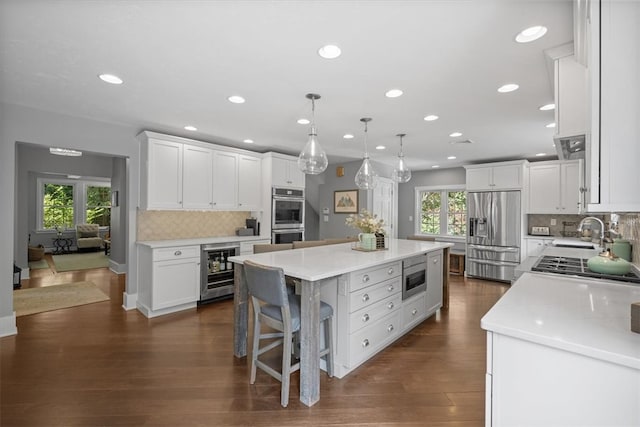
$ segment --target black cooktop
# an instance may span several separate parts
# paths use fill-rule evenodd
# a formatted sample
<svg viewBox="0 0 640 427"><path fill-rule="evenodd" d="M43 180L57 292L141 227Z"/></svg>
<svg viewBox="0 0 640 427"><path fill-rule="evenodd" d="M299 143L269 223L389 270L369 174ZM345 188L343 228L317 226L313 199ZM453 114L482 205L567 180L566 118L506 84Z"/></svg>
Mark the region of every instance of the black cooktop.
<svg viewBox="0 0 640 427"><path fill-rule="evenodd" d="M598 273L591 271L587 266L587 260L580 258L549 256L542 256L532 268L532 271L544 272L594 278L620 281L636 283L640 283L640 277L633 271L624 275L618 275Z"/></svg>

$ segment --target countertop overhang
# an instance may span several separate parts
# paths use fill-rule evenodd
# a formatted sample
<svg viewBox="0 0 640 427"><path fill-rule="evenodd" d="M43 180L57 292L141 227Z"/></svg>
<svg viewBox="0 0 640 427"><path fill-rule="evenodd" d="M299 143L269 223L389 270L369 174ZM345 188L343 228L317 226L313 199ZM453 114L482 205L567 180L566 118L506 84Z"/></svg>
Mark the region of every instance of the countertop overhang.
<svg viewBox="0 0 640 427"><path fill-rule="evenodd" d="M409 257L453 246L453 243L395 239L388 239L388 249L375 251L360 251L352 249L352 243L336 244L258 254L230 257L229 260L236 263L242 263L247 260L266 265L281 267L286 275L309 281L316 281L387 263L401 260Z"/></svg>
<svg viewBox="0 0 640 427"><path fill-rule="evenodd" d="M152 249L179 246L186 246L208 244L236 243L245 241L266 240L270 240L270 237L266 236L257 236L253 235L251 236L224 236L210 237L196 238L180 239L168 240L146 241L136 241L138 245L146 246Z"/></svg>
<svg viewBox="0 0 640 427"><path fill-rule="evenodd" d="M481 320L481 328L500 334L576 353L640 370L640 335L630 331L630 307L631 303L640 301L640 286L611 281L545 274L524 273Z"/></svg>

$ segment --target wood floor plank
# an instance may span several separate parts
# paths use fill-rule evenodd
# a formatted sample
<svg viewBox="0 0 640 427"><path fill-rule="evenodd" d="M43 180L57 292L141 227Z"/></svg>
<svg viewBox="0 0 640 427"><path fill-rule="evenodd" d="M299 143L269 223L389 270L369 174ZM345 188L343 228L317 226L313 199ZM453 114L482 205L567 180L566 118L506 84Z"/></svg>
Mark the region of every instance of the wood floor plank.
<svg viewBox="0 0 640 427"><path fill-rule="evenodd" d="M0 339L0 426L138 426L143 425L172 426L422 426L447 427L484 425L485 332L480 329L479 320L509 287L501 284L452 276L450 286L450 308L427 320L370 361L343 379L320 377L321 401L310 409L298 401L299 373L292 375L289 407L283 408L279 405L280 383L260 371L255 385L248 384L248 360L233 358L233 301L225 301L150 320L138 312L121 310L124 278L104 269L57 273L47 269L31 271L31 279L23 281L23 288L90 280L111 297L110 301L17 318L19 335Z"/></svg>

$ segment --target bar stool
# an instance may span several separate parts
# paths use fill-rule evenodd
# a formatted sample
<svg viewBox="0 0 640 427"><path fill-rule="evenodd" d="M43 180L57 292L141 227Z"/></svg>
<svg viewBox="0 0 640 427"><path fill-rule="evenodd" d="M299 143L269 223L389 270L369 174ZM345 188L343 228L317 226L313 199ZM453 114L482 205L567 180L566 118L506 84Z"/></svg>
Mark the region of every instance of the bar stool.
<svg viewBox="0 0 640 427"><path fill-rule="evenodd" d="M249 295L251 296L254 314L254 330L251 361L251 370L250 383L255 384L257 367L281 382L281 405L286 408L289 398L290 374L300 369L300 362L291 363L292 343L295 334L300 330L301 316L301 305L299 296L287 293L283 270L279 268L266 266L247 261L243 262ZM325 357L328 377L333 377L333 363L332 326L333 308L328 303L320 302L320 320L324 327L325 348L320 351L319 357ZM283 344L281 373L272 368L259 359L260 355L276 347ZM264 324L278 331L274 333L261 333L261 327ZM262 339L279 339L262 347L259 346Z"/></svg>

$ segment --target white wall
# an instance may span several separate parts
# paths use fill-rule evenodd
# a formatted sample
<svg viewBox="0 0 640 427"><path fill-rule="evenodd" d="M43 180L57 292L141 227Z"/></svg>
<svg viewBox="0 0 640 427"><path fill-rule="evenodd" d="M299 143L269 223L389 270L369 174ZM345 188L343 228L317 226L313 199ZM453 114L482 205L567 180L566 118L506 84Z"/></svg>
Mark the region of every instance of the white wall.
<svg viewBox="0 0 640 427"><path fill-rule="evenodd" d="M0 200L4 200L0 208L0 233L3 237L0 241L0 277L5 284L0 287L0 336L10 335L16 332L12 293L13 272L12 265L16 255L14 245L18 215L16 161L16 143L21 142L45 146L57 146L116 156L129 157L129 164L127 182L127 223L130 230L136 230L136 211L139 195L139 179L140 147L135 135L141 130L130 126L102 122L9 104L0 103ZM135 233L128 233L127 242L127 288L124 304L129 308L134 308L137 289L137 264L135 246Z"/></svg>

